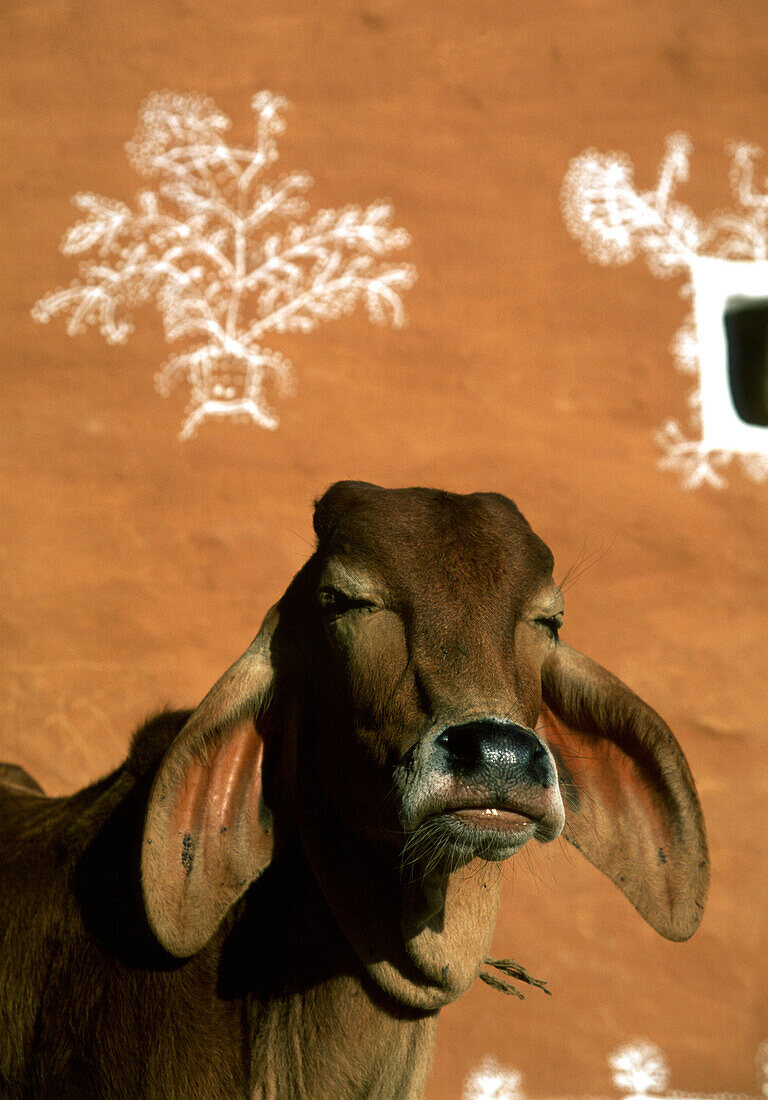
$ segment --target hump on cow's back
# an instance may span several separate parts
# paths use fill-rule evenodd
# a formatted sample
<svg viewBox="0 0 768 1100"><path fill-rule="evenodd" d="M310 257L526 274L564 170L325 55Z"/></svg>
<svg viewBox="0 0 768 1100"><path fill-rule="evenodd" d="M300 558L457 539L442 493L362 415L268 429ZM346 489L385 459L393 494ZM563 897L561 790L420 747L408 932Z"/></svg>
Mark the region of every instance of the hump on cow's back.
<svg viewBox="0 0 768 1100"><path fill-rule="evenodd" d="M24 768L19 765L4 762L0 762L0 788L15 788L32 791L43 795L43 789L40 785Z"/></svg>
<svg viewBox="0 0 768 1100"><path fill-rule="evenodd" d="M136 776L145 775L158 763L176 736L181 730L192 712L188 709L183 710L165 710L147 720L134 734L125 764L126 769Z"/></svg>

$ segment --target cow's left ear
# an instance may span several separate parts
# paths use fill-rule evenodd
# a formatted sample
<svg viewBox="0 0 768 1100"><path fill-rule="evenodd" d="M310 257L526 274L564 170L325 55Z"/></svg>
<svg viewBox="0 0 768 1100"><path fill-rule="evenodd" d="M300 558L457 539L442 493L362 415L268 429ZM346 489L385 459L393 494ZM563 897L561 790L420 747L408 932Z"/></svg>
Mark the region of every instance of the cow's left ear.
<svg viewBox="0 0 768 1100"><path fill-rule="evenodd" d="M566 815L565 837L618 886L655 930L671 940L687 940L701 920L708 884L708 856L703 819L693 779L679 745L663 720L624 684L594 662L560 642L544 667L542 675L543 701L538 729L554 754L557 763Z"/></svg>
<svg viewBox="0 0 768 1100"><path fill-rule="evenodd" d="M172 955L185 957L195 953L209 940L229 909L271 860L273 841L270 816L262 801L262 770L264 743L261 728L274 688L274 671L271 651L278 610L272 608L256 638L234 665L220 678L183 727L164 756L152 787L145 823L142 854L142 886L149 923L160 942Z"/></svg>

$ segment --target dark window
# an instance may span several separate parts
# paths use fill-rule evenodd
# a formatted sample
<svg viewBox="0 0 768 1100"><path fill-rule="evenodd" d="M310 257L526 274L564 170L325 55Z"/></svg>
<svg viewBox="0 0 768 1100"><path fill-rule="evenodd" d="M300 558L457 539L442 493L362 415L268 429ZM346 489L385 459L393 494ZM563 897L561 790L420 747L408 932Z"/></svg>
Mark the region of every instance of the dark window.
<svg viewBox="0 0 768 1100"><path fill-rule="evenodd" d="M728 375L730 391L736 411L741 420L750 425L768 427L768 300L734 299L727 305L724 321L728 350Z"/></svg>

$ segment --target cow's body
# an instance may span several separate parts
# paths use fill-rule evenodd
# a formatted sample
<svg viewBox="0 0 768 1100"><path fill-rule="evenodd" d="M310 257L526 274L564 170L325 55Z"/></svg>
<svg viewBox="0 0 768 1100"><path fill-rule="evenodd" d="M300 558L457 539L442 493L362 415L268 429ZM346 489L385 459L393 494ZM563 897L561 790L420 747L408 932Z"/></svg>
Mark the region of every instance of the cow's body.
<svg viewBox="0 0 768 1100"><path fill-rule="evenodd" d="M391 1005L368 998L364 971L335 923L299 848L285 851L254 884L204 950L181 961L158 946L146 920L137 869L150 783L163 753L190 713L163 714L138 733L128 761L104 780L68 798L48 798L19 784L0 785L0 920L0 1097L4 1100L160 1100L179 1096L207 1100L317 1097L418 1095L424 1080L413 1070L436 1025L436 1012L413 1013L393 1027ZM331 1009L337 998L336 985L356 1003L355 1015L341 1020ZM314 1040L306 1046L285 1043L285 1034L302 1035L309 1030Z"/></svg>

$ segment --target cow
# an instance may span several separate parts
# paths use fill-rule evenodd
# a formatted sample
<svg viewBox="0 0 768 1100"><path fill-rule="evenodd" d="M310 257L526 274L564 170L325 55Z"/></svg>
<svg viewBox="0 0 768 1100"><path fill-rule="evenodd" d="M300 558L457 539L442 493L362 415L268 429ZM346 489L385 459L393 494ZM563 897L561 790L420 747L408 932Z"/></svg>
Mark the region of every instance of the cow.
<svg viewBox="0 0 768 1100"><path fill-rule="evenodd" d="M509 499L496 493L459 494L426 488L388 489L360 482L338 482L315 503L316 547L248 647L193 711L161 713L135 734L126 761L106 778L68 797L48 797L19 769L7 768L0 798L0 1097L4 1100L291 1100L413 1100L423 1095L439 1011L469 989L486 961L499 902L501 867L531 841L550 842L561 835L616 884L647 922L669 940L686 940L701 920L709 876L705 831L695 786L681 749L663 720L616 677L560 640L565 601L553 577L553 555Z"/></svg>

